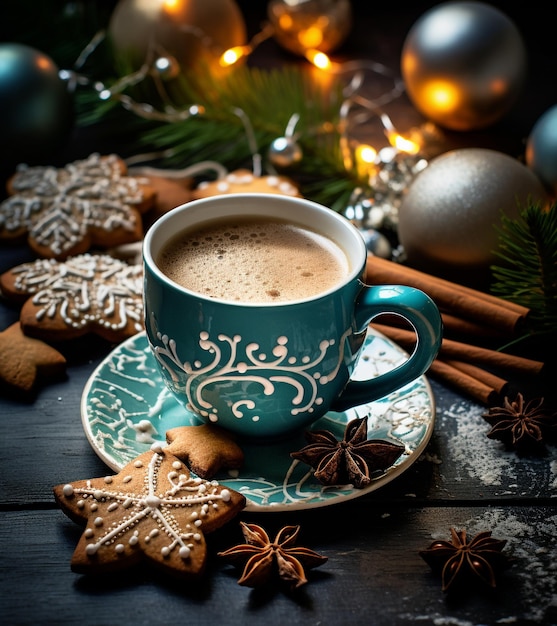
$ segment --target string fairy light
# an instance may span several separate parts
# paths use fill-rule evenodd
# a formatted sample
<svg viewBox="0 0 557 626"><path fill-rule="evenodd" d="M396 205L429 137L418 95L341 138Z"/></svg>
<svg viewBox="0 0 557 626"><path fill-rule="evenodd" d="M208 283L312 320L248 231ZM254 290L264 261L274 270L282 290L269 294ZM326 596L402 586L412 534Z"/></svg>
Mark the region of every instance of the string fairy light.
<svg viewBox="0 0 557 626"><path fill-rule="evenodd" d="M219 65L222 67L229 67L237 63L242 59L248 57L261 43L273 36L274 30L270 24L265 24L260 32L255 35L248 44L245 45L235 46L224 51L219 58Z"/></svg>
<svg viewBox="0 0 557 626"><path fill-rule="evenodd" d="M313 49L308 49L305 54L306 59L316 67L321 70L328 70L332 68L332 63L328 55L323 52Z"/></svg>
<svg viewBox="0 0 557 626"><path fill-rule="evenodd" d="M344 136L349 126L347 122L348 114L356 104L379 115L384 124L387 138L392 145L403 151L414 153L416 149L409 140L397 133L392 123L380 109L401 95L404 91L403 81L392 74L388 68L377 62L365 60L355 60L342 63L333 62L326 53L309 47L304 54L307 59L315 68L337 77L352 74L346 92L346 100L341 107L340 114L341 135ZM138 70L122 77L109 87L98 81L93 84L101 100L116 99L126 109L143 118L155 121L180 122L205 113L204 106L195 103L179 108L172 104L161 81L161 76L167 78L169 73L173 76L179 69L176 62L162 51L150 48L148 57ZM247 45L233 47L226 50L220 55L218 63L222 67L230 67L251 54L264 41L274 35L274 28L270 23L266 23ZM150 103L138 102L123 92L128 88L138 84L148 77L152 78L161 99L166 105L163 111L155 109ZM365 98L361 93L360 89L364 83L364 75L367 71L380 75L393 81L392 88L372 100ZM72 70L63 72L64 77L73 84L85 84L89 81L77 72L104 38L107 33L100 31L80 54ZM347 144L343 151L347 168L353 168L353 159L348 154ZM187 28L203 42L206 38L198 27ZM347 143L343 137L342 143Z"/></svg>
<svg viewBox="0 0 557 626"><path fill-rule="evenodd" d="M354 173L363 184L355 188L346 211L346 217L360 215L362 227L396 227L398 208L402 194L418 171L428 164L421 155L419 143L399 133L384 108L405 92L403 80L381 63L364 59L346 61L341 63L334 61L324 52L308 46L304 53L306 60L321 73L347 83L342 89L343 100L339 108L337 121L321 123L317 128L304 127L303 131L295 130L301 117L297 111L291 115L283 136L275 139L269 147L267 167L270 171L274 165L280 168L290 167L302 160L303 156L299 141L303 135L337 133L344 170ZM99 32L79 56L72 70L64 72L65 77L74 87L78 84L92 84L100 100L117 100L123 108L144 119L169 123L183 122L193 117L206 115L205 107L198 102L177 106L171 100L165 87L166 80L176 77L181 71L177 60L154 44L149 47L145 61L139 69L123 77L108 86L99 81L90 81L80 73L86 61L105 37L105 32ZM275 29L267 23L246 45L231 47L214 58L221 68L228 68L247 58L264 41L273 35ZM262 157L258 150L251 121L242 109L234 107L232 112L242 121L253 161L254 176L261 176L263 167ZM137 101L125 91L147 79L152 79L163 107L157 109L150 103ZM379 149L357 139L355 129L374 122L381 124L388 146ZM374 97L364 95L369 74L382 77L393 84ZM220 179L227 170L215 168L211 162L202 162L196 172L213 170ZM169 176L178 178L184 175L184 170L167 171ZM148 161L151 155L138 155L138 161ZM193 29L201 41L205 40L203 33ZM157 155L168 156L169 151Z"/></svg>

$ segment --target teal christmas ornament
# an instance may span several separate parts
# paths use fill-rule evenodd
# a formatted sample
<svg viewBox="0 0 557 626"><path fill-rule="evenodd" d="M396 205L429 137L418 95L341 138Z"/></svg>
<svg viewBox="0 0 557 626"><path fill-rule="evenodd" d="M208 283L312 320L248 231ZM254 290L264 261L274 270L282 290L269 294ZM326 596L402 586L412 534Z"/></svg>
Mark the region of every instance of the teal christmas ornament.
<svg viewBox="0 0 557 626"><path fill-rule="evenodd" d="M535 124L527 140L526 151L526 163L537 175L541 181L552 195L557 196L557 105L554 105L545 112L538 120Z"/></svg>
<svg viewBox="0 0 557 626"><path fill-rule="evenodd" d="M527 65L526 48L518 28L506 15L496 8L481 2L445 2L426 11L411 28L404 42L401 58L401 71L408 95L416 108L425 116L438 124L451 130L466 131L487 127L499 120L514 104L523 87Z"/></svg>
<svg viewBox="0 0 557 626"><path fill-rule="evenodd" d="M57 66L49 56L29 46L16 43L0 43L0 170L8 172L20 163L37 164L41 161L52 161L52 155L64 146L73 126L73 99L67 88L66 82L60 78Z"/></svg>

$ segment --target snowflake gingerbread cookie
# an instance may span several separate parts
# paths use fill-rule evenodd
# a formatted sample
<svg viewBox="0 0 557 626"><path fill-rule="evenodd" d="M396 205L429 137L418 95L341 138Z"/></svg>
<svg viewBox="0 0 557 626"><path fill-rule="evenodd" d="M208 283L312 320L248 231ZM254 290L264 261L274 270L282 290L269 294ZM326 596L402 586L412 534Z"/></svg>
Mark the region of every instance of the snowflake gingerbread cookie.
<svg viewBox="0 0 557 626"><path fill-rule="evenodd" d="M59 261L52 259L39 259L33 262L20 264L0 275L0 290L5 297L14 302L23 302L20 314L20 325L25 334L48 342L72 339L92 332L110 341L121 341L144 329L143 308L143 271L141 265L128 263L106 255L95 255L87 253Z"/></svg>
<svg viewBox="0 0 557 626"><path fill-rule="evenodd" d="M29 167L22 164L7 183L9 197L0 204L0 240L20 240L26 237L31 248L41 257L62 259L89 251L94 246L105 248L140 240L143 235L142 214L154 205L156 191L147 178L138 178L127 175L127 168L123 160L115 155L102 156L95 153L83 160L73 162L60 169L48 166Z"/></svg>
<svg viewBox="0 0 557 626"><path fill-rule="evenodd" d="M54 487L54 496L62 511L75 522L86 526L73 555L70 568L77 573L101 574L128 568L142 561L177 576L192 578L202 575L205 569L207 552L205 535L226 524L246 506L245 497L236 491L225 488L216 481L208 481L191 474L183 462L168 452L158 443L153 448L134 459L116 475L77 481Z"/></svg>

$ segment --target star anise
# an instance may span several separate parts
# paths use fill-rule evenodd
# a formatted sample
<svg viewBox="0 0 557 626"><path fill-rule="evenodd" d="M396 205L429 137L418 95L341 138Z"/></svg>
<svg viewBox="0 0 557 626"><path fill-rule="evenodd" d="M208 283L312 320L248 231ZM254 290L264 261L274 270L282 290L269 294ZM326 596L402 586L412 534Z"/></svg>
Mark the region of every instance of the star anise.
<svg viewBox="0 0 557 626"><path fill-rule="evenodd" d="M373 472L386 470L404 451L404 446L379 439L367 439L367 417L351 420L346 426L343 439L339 441L331 432L323 430L307 431L305 435L308 445L296 452L291 453L291 457L306 463L314 468L314 477L324 485L352 484L356 488L362 488L371 483Z"/></svg>
<svg viewBox="0 0 557 626"><path fill-rule="evenodd" d="M288 584L293 590L307 583L304 567L310 569L321 565L327 561L327 557L322 556L307 548L294 546L301 526L286 526L281 529L272 543L265 529L257 525L240 522L242 530L246 543L238 545L218 554L233 564L243 567L243 573L237 584L250 587L258 587L276 577Z"/></svg>
<svg viewBox="0 0 557 626"><path fill-rule="evenodd" d="M487 434L488 438L501 440L508 448L513 448L519 452L533 452L542 453L546 450L544 441L557 433L557 414L551 415L545 407L543 398L532 400L526 403L522 394L518 393L515 400L511 401L505 396L503 407L491 407L488 413L483 414L484 419L493 427Z"/></svg>
<svg viewBox="0 0 557 626"><path fill-rule="evenodd" d="M491 537L491 530L478 533L471 541L467 541L466 530L457 531L451 527L451 541L438 540L432 543L428 549L420 551L419 554L435 572L441 572L442 582L442 591L446 592L457 587L462 581L476 580L492 588L496 588L496 571L506 564L506 557L501 553L507 540L499 540Z"/></svg>

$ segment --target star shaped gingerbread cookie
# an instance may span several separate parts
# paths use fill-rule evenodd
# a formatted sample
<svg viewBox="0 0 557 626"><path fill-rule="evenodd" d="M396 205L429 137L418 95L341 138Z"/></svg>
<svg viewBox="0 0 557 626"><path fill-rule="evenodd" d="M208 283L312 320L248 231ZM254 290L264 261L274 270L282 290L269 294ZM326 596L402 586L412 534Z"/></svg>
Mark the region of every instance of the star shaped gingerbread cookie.
<svg viewBox="0 0 557 626"><path fill-rule="evenodd" d="M209 478L213 476L221 469L238 469L242 467L244 462L244 453L240 447L229 434L217 426L206 424L201 425L177 427L166 431L166 439L169 444L167 450L186 462L192 471L203 478Z"/></svg>
<svg viewBox="0 0 557 626"><path fill-rule="evenodd" d="M48 379L58 378L64 374L66 366L66 359L62 354L41 340L25 336L22 331L18 321L0 333L0 389L12 396L20 398L27 398L36 391L38 383Z"/></svg>
<svg viewBox="0 0 557 626"><path fill-rule="evenodd" d="M65 514L85 527L71 561L72 571L85 574L101 574L124 569L144 561L173 575L184 577L199 577L205 570L207 551L205 536L230 521L245 507L244 495L223 487L217 481L208 481L192 476L184 464L158 444L133 460L115 475L78 481L53 487L55 499Z"/></svg>

